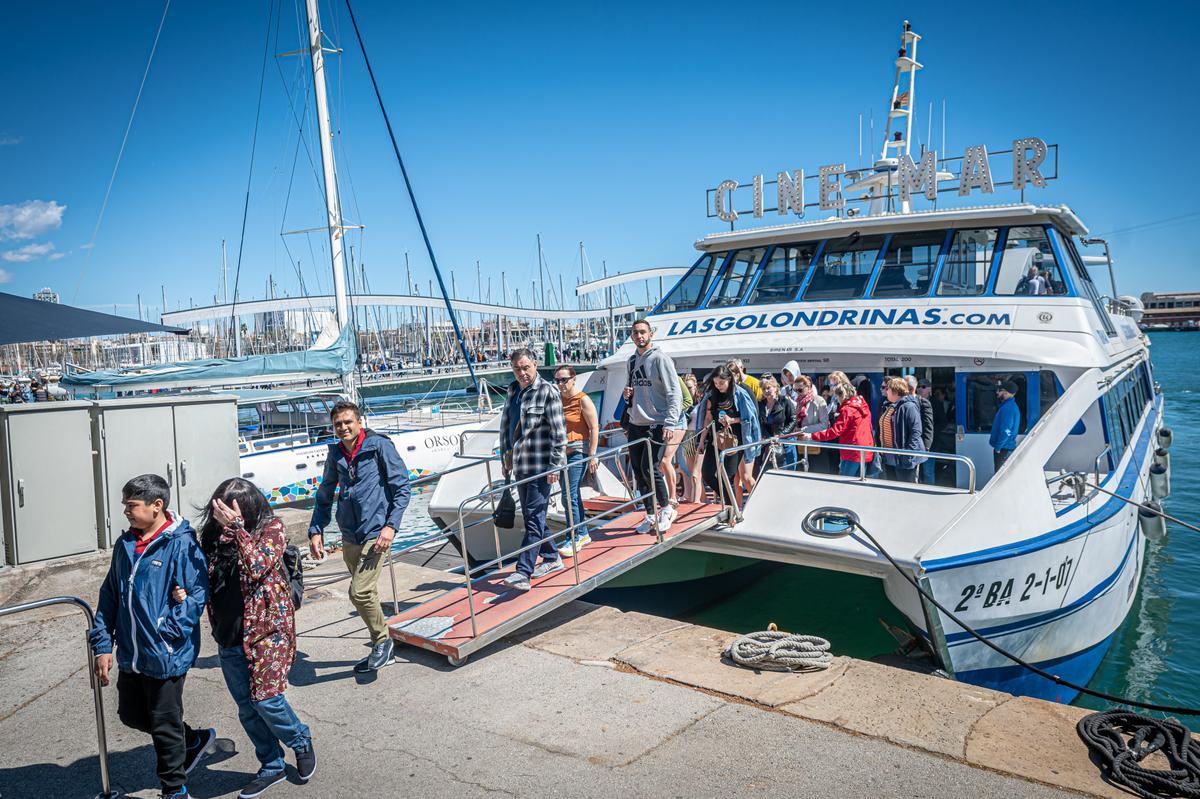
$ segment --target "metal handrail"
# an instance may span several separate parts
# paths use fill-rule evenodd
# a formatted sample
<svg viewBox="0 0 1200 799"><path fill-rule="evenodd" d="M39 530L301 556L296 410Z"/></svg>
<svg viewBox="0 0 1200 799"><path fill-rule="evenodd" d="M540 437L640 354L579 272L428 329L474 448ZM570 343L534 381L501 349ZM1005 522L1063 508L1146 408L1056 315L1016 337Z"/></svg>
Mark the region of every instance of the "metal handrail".
<svg viewBox="0 0 1200 799"><path fill-rule="evenodd" d="M58 596L0 608L0 617L2 617L57 604L65 604L73 606L85 614L87 621L87 628L85 632L85 650L87 654L87 669L92 687L97 729L101 791L95 799L119 799L121 794L111 790L103 704L100 684L94 668L91 645L87 635L94 626L94 613L90 605L81 598L72 596Z"/></svg>
<svg viewBox="0 0 1200 799"><path fill-rule="evenodd" d="M907 456L919 455L936 459L963 463L967 466L969 474L968 493L976 493L976 470L972 459L962 455L921 450L921 451L861 445L844 444L836 442L823 442L810 439L791 440L794 433L769 438L725 450L725 455L758 446L763 446L773 443L778 443L785 446L804 447L815 447L821 449L829 449L848 450ZM860 460L860 480L866 480L866 460Z"/></svg>
<svg viewBox="0 0 1200 799"><path fill-rule="evenodd" d="M1111 444L1107 444L1098 454L1094 460L1094 471L1098 476L1100 473L1100 460L1106 455L1111 454L1112 450Z"/></svg>
<svg viewBox="0 0 1200 799"><path fill-rule="evenodd" d="M473 637L478 637L478 632L471 577L473 573L504 562L505 556L500 553L497 534L497 559L474 569L470 566L466 536L465 511L468 503L488 498L492 499L499 494L512 488L561 473L562 479L560 490L568 523L567 528L509 553L508 557L541 547L547 539L552 541L584 524L583 520L575 522L569 496L569 477L568 466L565 462L562 467L554 467L499 486L491 486L482 492L462 500L458 506L458 525L463 561L464 584L466 589ZM648 468L652 478L653 468L651 438L645 437L594 453L591 459L601 461L619 456L622 452L640 444L648 444L645 448ZM650 498L652 503L653 518L657 519L659 514L656 494L652 483L648 492L632 498L618 507L623 507ZM580 583L577 553L574 548L575 537L571 535L573 568L576 584ZM654 527L658 543L662 543L662 534L655 523ZM612 512L615 508L601 513L601 517Z"/></svg>

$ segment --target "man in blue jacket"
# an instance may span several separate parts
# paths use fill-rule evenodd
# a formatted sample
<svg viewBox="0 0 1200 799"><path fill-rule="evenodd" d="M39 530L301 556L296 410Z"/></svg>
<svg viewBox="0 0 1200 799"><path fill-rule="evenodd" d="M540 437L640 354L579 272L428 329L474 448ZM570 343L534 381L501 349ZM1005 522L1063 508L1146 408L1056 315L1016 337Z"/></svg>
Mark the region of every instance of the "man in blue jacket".
<svg viewBox="0 0 1200 799"><path fill-rule="evenodd" d="M330 411L337 442L330 444L310 526L310 550L315 560L324 558L323 531L330 521L335 492L338 503L336 518L342 537L343 559L351 574L349 598L368 628L372 642L372 652L355 666L357 672L374 671L393 662L394 649L379 598L378 581L383 563L410 499L408 469L390 439L364 427L361 410L356 404L344 400L336 403Z"/></svg>
<svg viewBox="0 0 1200 799"><path fill-rule="evenodd" d="M200 643L199 621L207 600L208 583L206 562L189 522L166 511L171 495L165 479L150 473L130 479L121 492L129 527L114 547L110 567L100 592L94 626L89 634L97 680L108 686L116 642L118 715L125 725L152 735L163 798L180 799L189 795L184 782L217 737L214 729L196 730L184 723L182 697L185 675L197 659ZM174 588L183 588L187 595L181 603L170 598Z"/></svg>
<svg viewBox="0 0 1200 799"><path fill-rule="evenodd" d="M1020 412L1015 397L1019 388L1011 381L1006 381L997 390L997 397L1000 401L992 426L989 442L993 450L994 471L998 471L1017 446L1017 437L1020 426Z"/></svg>

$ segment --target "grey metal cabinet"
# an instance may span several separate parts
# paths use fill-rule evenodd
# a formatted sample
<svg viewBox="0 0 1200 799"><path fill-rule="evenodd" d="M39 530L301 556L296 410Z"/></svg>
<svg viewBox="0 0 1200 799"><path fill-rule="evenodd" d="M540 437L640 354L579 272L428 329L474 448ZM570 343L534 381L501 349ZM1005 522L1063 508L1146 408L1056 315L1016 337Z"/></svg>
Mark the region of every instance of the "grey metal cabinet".
<svg viewBox="0 0 1200 799"><path fill-rule="evenodd" d="M97 521L94 504L95 478L89 402L57 402L0 407L0 525L3 529L4 559L13 565L88 552L97 548Z"/></svg>
<svg viewBox="0 0 1200 799"><path fill-rule="evenodd" d="M232 395L168 396L161 397L105 400L94 402L94 427L100 446L101 481L98 490L97 513L101 529L100 546L112 546L126 527L121 492L128 479L141 474L152 473L165 477L171 489L170 509L193 522L197 519L213 490L221 480L238 474L238 442L236 400Z"/></svg>

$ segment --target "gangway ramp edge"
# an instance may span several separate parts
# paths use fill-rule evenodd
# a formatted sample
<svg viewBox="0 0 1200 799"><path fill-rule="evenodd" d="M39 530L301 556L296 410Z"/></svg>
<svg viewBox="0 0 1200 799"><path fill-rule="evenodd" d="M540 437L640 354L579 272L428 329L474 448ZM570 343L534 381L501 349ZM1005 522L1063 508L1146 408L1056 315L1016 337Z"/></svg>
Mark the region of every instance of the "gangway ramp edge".
<svg viewBox="0 0 1200 799"><path fill-rule="evenodd" d="M516 591L503 584L504 579L513 573L515 564L472 580L475 631L473 636L471 604L465 584L398 614L387 621L393 640L445 655L452 665L459 665L471 654L516 631L554 610L717 524L721 520L724 509L720 504L679 503L677 517L670 530L664 532L660 543L654 531L639 533L635 528L646 519L642 511L627 513L591 531L592 542L578 552L578 584L571 559L564 559L565 569L531 581L531 589L526 592Z"/></svg>

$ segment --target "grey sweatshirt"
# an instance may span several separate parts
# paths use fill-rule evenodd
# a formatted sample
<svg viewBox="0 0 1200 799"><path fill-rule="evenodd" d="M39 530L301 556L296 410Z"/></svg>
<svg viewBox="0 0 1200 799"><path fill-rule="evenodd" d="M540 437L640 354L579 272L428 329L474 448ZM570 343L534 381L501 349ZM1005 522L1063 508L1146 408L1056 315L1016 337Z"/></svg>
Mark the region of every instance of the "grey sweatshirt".
<svg viewBox="0 0 1200 799"><path fill-rule="evenodd" d="M652 346L644 355L635 353L632 357L632 378L630 384L634 389L630 412L630 423L641 426L675 425L682 413L682 398L679 381L676 375L673 361L657 347Z"/></svg>

